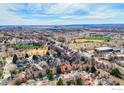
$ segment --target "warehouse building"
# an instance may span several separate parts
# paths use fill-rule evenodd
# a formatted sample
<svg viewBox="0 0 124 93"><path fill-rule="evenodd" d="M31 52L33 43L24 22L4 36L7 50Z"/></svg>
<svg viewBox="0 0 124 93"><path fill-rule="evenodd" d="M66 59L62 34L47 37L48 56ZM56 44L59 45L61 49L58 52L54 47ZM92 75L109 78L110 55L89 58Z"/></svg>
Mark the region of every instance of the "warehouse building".
<svg viewBox="0 0 124 93"><path fill-rule="evenodd" d="M113 50L113 48L107 47L102 47L98 48L93 49L97 52L112 52Z"/></svg>

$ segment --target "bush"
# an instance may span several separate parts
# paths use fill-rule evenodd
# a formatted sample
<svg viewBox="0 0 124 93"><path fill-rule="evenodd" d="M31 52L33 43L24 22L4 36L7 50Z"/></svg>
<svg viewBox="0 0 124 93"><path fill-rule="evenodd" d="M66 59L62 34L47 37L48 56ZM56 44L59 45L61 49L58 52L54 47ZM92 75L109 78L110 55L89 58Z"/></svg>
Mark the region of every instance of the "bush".
<svg viewBox="0 0 124 93"><path fill-rule="evenodd" d="M116 68L114 70L113 68L110 74L118 78L122 78L121 75L120 71Z"/></svg>
<svg viewBox="0 0 124 93"><path fill-rule="evenodd" d="M57 83L57 85L64 85L63 82L64 81L60 78Z"/></svg>

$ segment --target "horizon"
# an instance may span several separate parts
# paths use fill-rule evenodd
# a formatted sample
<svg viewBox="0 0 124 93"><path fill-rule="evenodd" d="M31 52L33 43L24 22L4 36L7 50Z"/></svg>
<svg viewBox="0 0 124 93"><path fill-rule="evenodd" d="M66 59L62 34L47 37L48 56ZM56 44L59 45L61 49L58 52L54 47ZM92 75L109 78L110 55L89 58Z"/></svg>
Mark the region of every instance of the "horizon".
<svg viewBox="0 0 124 93"><path fill-rule="evenodd" d="M42 25L38 24L35 24L31 25L33 24L29 24L23 25L24 24L20 25L12 25L14 24L10 25L0 25L1 26L73 26L86 25L124 25L124 23L122 24L118 23L112 24L111 23L107 24L97 23L98 24L93 23L95 24L64 24L60 25L62 24L50 25L46 25L40 24Z"/></svg>

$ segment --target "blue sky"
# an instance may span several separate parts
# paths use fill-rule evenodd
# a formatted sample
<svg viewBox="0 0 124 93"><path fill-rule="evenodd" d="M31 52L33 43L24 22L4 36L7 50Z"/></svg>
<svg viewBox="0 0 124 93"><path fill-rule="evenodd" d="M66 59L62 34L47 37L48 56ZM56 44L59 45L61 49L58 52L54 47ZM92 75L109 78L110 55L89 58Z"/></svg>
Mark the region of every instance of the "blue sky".
<svg viewBox="0 0 124 93"><path fill-rule="evenodd" d="M57 25L76 24L112 24L116 23L123 24L124 22L124 4L119 4L115 3L111 4L98 4L100 3L94 4L83 4L79 3L75 4L61 3L46 3L42 4L32 3L27 3L15 4L17 3L11 4L7 4L3 3L5 4L0 4L0 25Z"/></svg>

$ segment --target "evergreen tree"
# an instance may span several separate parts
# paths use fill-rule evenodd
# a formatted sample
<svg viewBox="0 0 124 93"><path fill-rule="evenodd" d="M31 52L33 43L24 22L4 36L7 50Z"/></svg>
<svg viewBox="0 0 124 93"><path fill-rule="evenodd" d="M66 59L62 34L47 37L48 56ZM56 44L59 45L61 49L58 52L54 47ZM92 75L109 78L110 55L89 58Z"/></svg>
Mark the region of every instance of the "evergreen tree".
<svg viewBox="0 0 124 93"><path fill-rule="evenodd" d="M85 70L87 72L91 71L89 70L91 69L87 66Z"/></svg>
<svg viewBox="0 0 124 93"><path fill-rule="evenodd" d="M3 63L4 62L0 61L0 65L3 65Z"/></svg>
<svg viewBox="0 0 124 93"><path fill-rule="evenodd" d="M93 65L91 68L91 73L95 73L96 71L96 69Z"/></svg>
<svg viewBox="0 0 124 93"><path fill-rule="evenodd" d="M17 55L15 54L14 54L12 62L13 62L15 65L18 59Z"/></svg>
<svg viewBox="0 0 124 93"><path fill-rule="evenodd" d="M60 78L57 83L57 85L64 85L63 82L64 81Z"/></svg>
<svg viewBox="0 0 124 93"><path fill-rule="evenodd" d="M30 57L29 56L26 52L25 57L26 58Z"/></svg>
<svg viewBox="0 0 124 93"><path fill-rule="evenodd" d="M62 72L60 66L57 66L57 74L61 74Z"/></svg>
<svg viewBox="0 0 124 93"><path fill-rule="evenodd" d="M43 77L42 73L39 73L39 78L43 78Z"/></svg>
<svg viewBox="0 0 124 93"><path fill-rule="evenodd" d="M53 75L51 70L48 70L47 72L47 76L49 80L53 80Z"/></svg>
<svg viewBox="0 0 124 93"><path fill-rule="evenodd" d="M33 55L32 59L34 60L38 60L38 57L35 55Z"/></svg>
<svg viewBox="0 0 124 93"><path fill-rule="evenodd" d="M116 68L114 70L113 68L110 74L116 77L121 78L121 74L119 70Z"/></svg>
<svg viewBox="0 0 124 93"><path fill-rule="evenodd" d="M15 85L20 85L22 83L18 80L15 80Z"/></svg>
<svg viewBox="0 0 124 93"><path fill-rule="evenodd" d="M76 81L76 85L82 85L82 82L80 78L77 78Z"/></svg>
<svg viewBox="0 0 124 93"><path fill-rule="evenodd" d="M48 50L46 53L46 55L48 55L49 57L50 54Z"/></svg>
<svg viewBox="0 0 124 93"><path fill-rule="evenodd" d="M0 71L0 79L2 76L3 71L1 69Z"/></svg>

